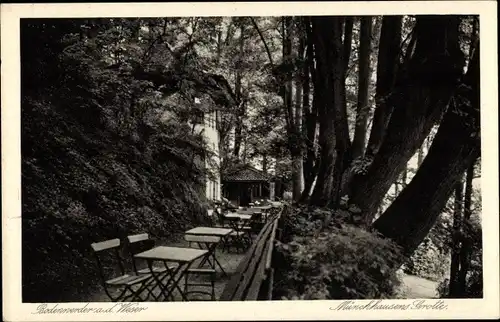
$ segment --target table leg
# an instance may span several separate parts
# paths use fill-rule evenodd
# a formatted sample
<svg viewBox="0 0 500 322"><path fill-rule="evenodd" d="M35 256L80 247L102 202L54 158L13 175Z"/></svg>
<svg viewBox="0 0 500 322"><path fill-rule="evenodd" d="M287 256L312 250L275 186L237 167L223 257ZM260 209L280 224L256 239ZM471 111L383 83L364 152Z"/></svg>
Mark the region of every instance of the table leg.
<svg viewBox="0 0 500 322"><path fill-rule="evenodd" d="M184 301L188 301L188 300L186 296L182 290L180 289L178 285L179 283L185 275L187 271L193 263L195 261L193 261L184 265L179 265L177 269L176 269L174 277L168 281L172 281L171 293L172 292L175 287L179 292L183 300ZM180 270L182 266L186 266L185 267L182 272L176 279L175 275L177 275Z"/></svg>
<svg viewBox="0 0 500 322"><path fill-rule="evenodd" d="M154 280L156 281L156 286L158 286L160 290L160 291L165 297L165 292L163 284L163 280L167 277L168 274L170 274L169 268L165 265L168 273L166 274L161 278L160 279L161 274L158 274L154 272L153 265L153 260L147 260L147 263ZM155 300L156 299L160 298L160 294Z"/></svg>
<svg viewBox="0 0 500 322"><path fill-rule="evenodd" d="M173 293L174 289L177 289L184 300L186 299L184 294L183 292L178 285L179 282L183 275L184 274L180 274L180 275L176 280L176 275L178 275L183 265L179 263L179 265L173 270L170 269L166 263L165 264L165 265L169 273L170 277L165 284L163 293L165 297L165 299L170 298L174 301ZM172 284L170 288L169 289L169 284ZM185 271L187 268L183 270Z"/></svg>
<svg viewBox="0 0 500 322"><path fill-rule="evenodd" d="M216 270L216 266L220 266L219 267L222 273L226 276L227 276L227 274L224 270L222 266L216 257L216 250L218 243L204 243L205 247L206 248L203 247L201 243L197 243L200 248L201 249L205 249L208 251L207 256L204 257L201 261L198 267L202 267L207 261L212 269ZM212 260L211 262L210 258L211 256Z"/></svg>
<svg viewBox="0 0 500 322"><path fill-rule="evenodd" d="M216 252L217 244L213 244L210 251L211 251L211 255L214 263L213 267L215 270L216 266L217 265L218 265L222 273L226 276L227 276L227 274L224 270L222 266L218 260L217 260L216 256Z"/></svg>
<svg viewBox="0 0 500 322"><path fill-rule="evenodd" d="M206 248L204 248L202 243L198 242L197 243L197 244L200 249L204 249L208 250L208 252L207 256L203 257L198 266L198 268L204 267L203 266L208 260L208 262L211 267L215 267L214 266L210 261L209 257L211 249L210 248L210 244L208 243L204 243L204 244Z"/></svg>

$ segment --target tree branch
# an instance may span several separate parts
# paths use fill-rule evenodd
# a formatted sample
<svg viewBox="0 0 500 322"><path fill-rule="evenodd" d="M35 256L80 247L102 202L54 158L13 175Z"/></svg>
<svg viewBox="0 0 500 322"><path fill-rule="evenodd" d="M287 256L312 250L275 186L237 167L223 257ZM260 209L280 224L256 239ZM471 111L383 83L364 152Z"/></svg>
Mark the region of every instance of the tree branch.
<svg viewBox="0 0 500 322"><path fill-rule="evenodd" d="M260 30L258 26L253 17L250 17L250 19L254 27L258 33L262 41L267 53L272 69L274 66L274 65L271 53L263 35Z"/></svg>

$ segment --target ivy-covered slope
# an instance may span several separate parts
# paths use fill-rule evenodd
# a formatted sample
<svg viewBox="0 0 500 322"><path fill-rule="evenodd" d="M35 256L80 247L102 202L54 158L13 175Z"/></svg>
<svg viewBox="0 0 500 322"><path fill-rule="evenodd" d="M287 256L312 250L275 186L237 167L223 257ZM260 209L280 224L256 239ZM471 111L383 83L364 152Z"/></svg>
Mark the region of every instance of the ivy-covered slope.
<svg viewBox="0 0 500 322"><path fill-rule="evenodd" d="M149 232L154 238L168 240L187 227L201 223L204 204L203 183L207 174L198 166L206 151L202 136L193 132L191 127L178 121L175 115L168 121L161 117L168 107L161 103L161 94L150 81L135 78L130 71L131 62L144 62L142 53L129 50L125 56L121 56L117 70L108 67L116 63L110 59L115 38L126 39L130 21L107 23L56 19L52 20L25 20L21 26L22 92L21 116L22 120L22 280L23 302L72 301L74 295L88 292L100 285L90 243L141 232ZM140 43L134 47L147 48L147 44ZM96 32L86 34L87 27Z"/></svg>
<svg viewBox="0 0 500 322"><path fill-rule="evenodd" d="M188 135L187 129L175 124L157 125L149 127L152 133L146 141L135 142L129 138L117 136L107 130L86 128L76 119L62 113L50 106L32 102L23 104L22 213L23 255L23 300L28 301L41 301L58 300L60 296L68 300L66 291L79 293L88 290L89 286L98 284L94 260L90 252L90 243L140 232L149 232L160 238L170 239L172 234L183 230L186 225L193 224L200 218L202 204L199 180L202 174L195 171L188 173L183 163L182 155L175 159L176 153L185 154L189 151L177 137L182 132Z"/></svg>

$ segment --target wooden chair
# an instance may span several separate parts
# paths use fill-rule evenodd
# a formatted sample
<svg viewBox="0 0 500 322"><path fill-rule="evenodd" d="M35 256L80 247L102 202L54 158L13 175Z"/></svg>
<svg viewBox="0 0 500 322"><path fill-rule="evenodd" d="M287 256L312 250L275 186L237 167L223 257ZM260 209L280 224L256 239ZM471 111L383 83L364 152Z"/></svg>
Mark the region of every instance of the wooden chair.
<svg viewBox="0 0 500 322"><path fill-rule="evenodd" d="M144 301L148 299L151 294L150 287L152 280L152 274L143 274L139 275L134 273L126 273L124 264L120 253L121 251L121 244L119 239L112 239L102 242L92 243L91 247L95 256L102 284L107 295L113 302L124 301ZM102 263L105 255L110 256L114 264L112 268L114 271L118 267L119 276L115 276L111 278L107 279ZM148 291L146 298L144 298L140 295L145 291ZM119 294L117 295L113 295L113 290Z"/></svg>
<svg viewBox="0 0 500 322"><path fill-rule="evenodd" d="M144 267L144 265L140 265L140 261L135 258L134 255L150 249L154 248L156 244L154 240L149 238L149 233L140 233L142 234L131 235L127 237L128 243L129 252L133 263L134 271L138 274L147 274L151 273L149 267ZM165 262L163 267L159 266L153 266L153 272L157 274L162 274L168 272L168 268L173 269L178 265L173 264L169 264L167 269L167 265Z"/></svg>
<svg viewBox="0 0 500 322"><path fill-rule="evenodd" d="M233 244L237 250L237 251L241 250L243 252L248 245L251 244L251 237L249 241L248 233L241 227L240 218L227 218L227 223L228 221L229 226L233 231L229 235L228 247Z"/></svg>
<svg viewBox="0 0 500 322"><path fill-rule="evenodd" d="M216 220L216 226L214 227L227 228L231 228L231 226L227 221L223 214L223 212L222 208L216 208L214 209L213 210L213 214L216 216L214 217Z"/></svg>
<svg viewBox="0 0 500 322"><path fill-rule="evenodd" d="M262 213L255 213L250 220L248 227L244 227L244 230L248 231L249 234L258 234L261 230L266 222L266 214Z"/></svg>
<svg viewBox="0 0 500 322"><path fill-rule="evenodd" d="M206 257L202 258L198 268L190 268L186 270L184 278L184 295L193 294L205 294L210 295L211 300L215 300L215 287L216 271L215 266L216 264L215 251L210 244L216 246L221 240L221 238L216 236L199 236L187 234L184 237L191 248L193 243L197 244L199 249L204 249L201 245L205 244L205 249L209 250ZM208 283L200 282L189 282L189 276L208 277L209 281ZM210 292L199 290L189 290L189 286L195 286L210 287ZM203 265L208 262L209 264L210 268L203 268Z"/></svg>

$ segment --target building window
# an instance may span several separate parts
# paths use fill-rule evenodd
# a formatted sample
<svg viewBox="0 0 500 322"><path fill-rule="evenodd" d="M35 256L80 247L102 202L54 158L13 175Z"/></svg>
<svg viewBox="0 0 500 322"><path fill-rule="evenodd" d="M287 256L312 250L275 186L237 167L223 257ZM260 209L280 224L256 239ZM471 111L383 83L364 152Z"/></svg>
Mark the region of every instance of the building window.
<svg viewBox="0 0 500 322"><path fill-rule="evenodd" d="M208 115L208 126L212 128L215 128L215 117L214 112L209 112Z"/></svg>
<svg viewBox="0 0 500 322"><path fill-rule="evenodd" d="M194 113L194 123L197 124L204 124L204 114L203 112L199 110L195 110Z"/></svg>

